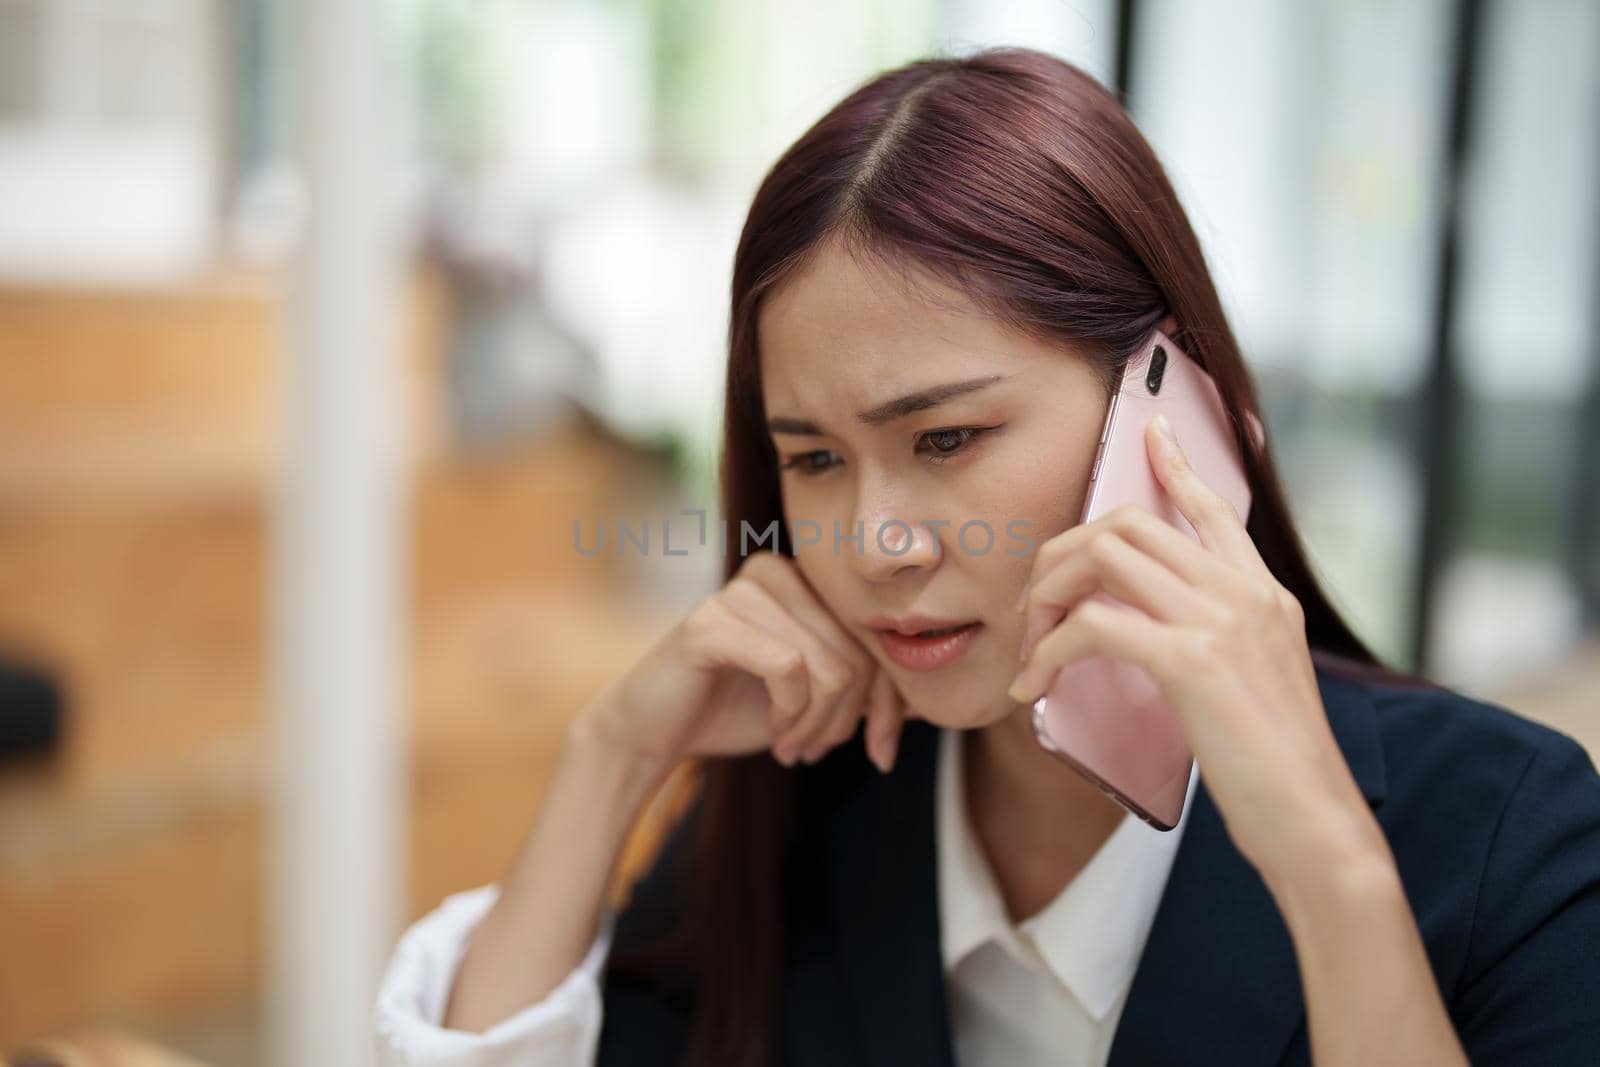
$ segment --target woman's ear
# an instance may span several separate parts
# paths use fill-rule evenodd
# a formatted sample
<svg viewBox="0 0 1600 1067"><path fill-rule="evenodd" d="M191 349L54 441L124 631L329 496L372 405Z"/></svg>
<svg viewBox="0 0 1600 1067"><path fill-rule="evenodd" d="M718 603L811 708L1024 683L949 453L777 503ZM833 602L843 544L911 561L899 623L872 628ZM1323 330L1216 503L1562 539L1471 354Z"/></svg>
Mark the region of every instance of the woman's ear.
<svg viewBox="0 0 1600 1067"><path fill-rule="evenodd" d="M1263 452L1265 448L1265 432L1263 424L1254 412L1246 411L1247 420L1249 424L1251 435L1254 440L1257 453Z"/></svg>

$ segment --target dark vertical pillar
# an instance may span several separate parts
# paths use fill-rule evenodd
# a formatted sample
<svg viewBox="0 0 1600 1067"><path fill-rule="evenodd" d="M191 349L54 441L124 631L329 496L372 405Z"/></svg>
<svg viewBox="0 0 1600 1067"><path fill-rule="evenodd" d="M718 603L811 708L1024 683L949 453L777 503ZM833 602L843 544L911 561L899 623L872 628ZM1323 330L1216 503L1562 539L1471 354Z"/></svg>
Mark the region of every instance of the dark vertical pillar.
<svg viewBox="0 0 1600 1067"><path fill-rule="evenodd" d="M1139 4L1137 0L1117 0L1115 7L1116 31L1113 70L1113 87L1122 106L1128 109L1128 95L1130 91L1135 53Z"/></svg>
<svg viewBox="0 0 1600 1067"><path fill-rule="evenodd" d="M1443 204L1430 331L1430 358L1414 409L1421 415L1417 446L1417 466L1422 484L1422 510L1418 557L1412 601L1409 666L1426 673L1439 575L1451 549L1447 526L1457 500L1453 466L1463 439L1460 428L1463 394L1454 341L1459 275L1459 253L1464 176L1469 160L1476 77L1484 0L1457 0L1450 60L1446 155L1444 162Z"/></svg>
<svg viewBox="0 0 1600 1067"><path fill-rule="evenodd" d="M1581 606L1583 628L1590 631L1600 626L1600 214L1590 252L1597 257L1593 276L1594 296L1590 306L1591 320L1589 334L1589 375L1584 394L1578 401L1574 439L1576 454L1574 458L1570 539L1568 547L1568 566ZM1600 174L1600 137L1594 137L1596 172ZM1591 115L1600 117L1600 93L1596 94Z"/></svg>
<svg viewBox="0 0 1600 1067"><path fill-rule="evenodd" d="M1600 330L1600 314L1596 314L1590 337L1591 354L1589 383L1577 409L1572 519L1569 549L1569 569L1580 601L1583 629L1590 630L1600 628L1600 340L1595 331ZM1600 307L1600 285L1596 285L1596 304ZM1595 246L1600 249L1600 234Z"/></svg>

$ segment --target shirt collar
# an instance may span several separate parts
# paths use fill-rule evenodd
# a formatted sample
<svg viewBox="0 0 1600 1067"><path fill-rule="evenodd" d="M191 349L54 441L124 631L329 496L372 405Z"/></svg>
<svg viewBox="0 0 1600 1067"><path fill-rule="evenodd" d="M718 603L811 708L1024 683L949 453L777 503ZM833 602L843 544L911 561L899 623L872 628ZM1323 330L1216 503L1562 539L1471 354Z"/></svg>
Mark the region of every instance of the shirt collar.
<svg viewBox="0 0 1600 1067"><path fill-rule="evenodd" d="M937 775L937 848L942 958L947 976L973 951L991 939L1020 959L1034 959L1060 980L1096 1020L1103 1018L1132 978L1186 824L1198 777L1192 768L1183 813L1173 831L1157 831L1130 814L1125 816L1089 862L1045 909L1016 925L1010 921L992 871L971 827L964 791L962 730L940 729Z"/></svg>

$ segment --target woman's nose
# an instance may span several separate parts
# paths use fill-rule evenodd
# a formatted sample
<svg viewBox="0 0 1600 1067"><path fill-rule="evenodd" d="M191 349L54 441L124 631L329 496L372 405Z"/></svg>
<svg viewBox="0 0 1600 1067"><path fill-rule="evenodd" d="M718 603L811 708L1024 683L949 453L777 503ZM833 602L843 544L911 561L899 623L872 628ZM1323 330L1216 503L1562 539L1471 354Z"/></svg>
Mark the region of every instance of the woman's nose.
<svg viewBox="0 0 1600 1067"><path fill-rule="evenodd" d="M850 554L863 575L870 580L885 580L908 570L923 570L938 565L942 552L936 527L897 517L878 517L859 519L857 529L860 534L859 551L852 550Z"/></svg>

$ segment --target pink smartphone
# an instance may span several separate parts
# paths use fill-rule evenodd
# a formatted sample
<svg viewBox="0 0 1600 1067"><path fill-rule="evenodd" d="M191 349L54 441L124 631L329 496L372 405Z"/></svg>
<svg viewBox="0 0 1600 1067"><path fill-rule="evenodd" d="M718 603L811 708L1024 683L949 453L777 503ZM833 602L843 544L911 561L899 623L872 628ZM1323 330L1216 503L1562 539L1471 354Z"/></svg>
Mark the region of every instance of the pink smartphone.
<svg viewBox="0 0 1600 1067"><path fill-rule="evenodd" d="M1066 665L1034 705L1033 726L1039 743L1139 818L1161 830L1173 830L1182 815L1193 759L1175 714L1152 677L1141 666L1098 655ZM1164 412L1188 460L1200 477L1248 519L1251 493L1221 398L1209 375L1158 329L1126 369L1107 413L1080 521L1086 523L1129 502L1147 509L1198 541L1198 535L1167 495L1151 469L1144 433L1149 420ZM1100 591L1091 596L1124 608L1129 606ZM1260 441L1260 423L1251 415L1252 431Z"/></svg>

